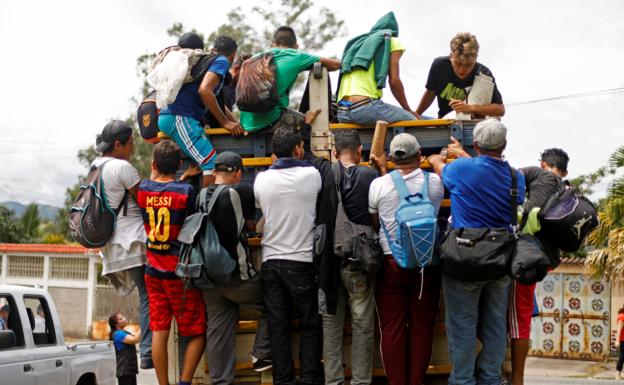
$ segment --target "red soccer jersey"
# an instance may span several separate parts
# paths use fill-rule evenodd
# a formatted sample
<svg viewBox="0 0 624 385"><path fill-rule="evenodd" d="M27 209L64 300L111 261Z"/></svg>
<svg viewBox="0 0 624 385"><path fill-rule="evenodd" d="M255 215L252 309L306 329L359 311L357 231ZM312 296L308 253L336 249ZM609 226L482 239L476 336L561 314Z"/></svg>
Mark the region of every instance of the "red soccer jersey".
<svg viewBox="0 0 624 385"><path fill-rule="evenodd" d="M145 230L148 236L147 245L147 254L148 266L146 270L146 274L157 276L161 278L175 278L174 272L179 259L180 243L176 240L186 217L194 210L194 188L187 183L173 181L164 183L150 180L144 180L139 184L138 199L138 204L141 209Z"/></svg>

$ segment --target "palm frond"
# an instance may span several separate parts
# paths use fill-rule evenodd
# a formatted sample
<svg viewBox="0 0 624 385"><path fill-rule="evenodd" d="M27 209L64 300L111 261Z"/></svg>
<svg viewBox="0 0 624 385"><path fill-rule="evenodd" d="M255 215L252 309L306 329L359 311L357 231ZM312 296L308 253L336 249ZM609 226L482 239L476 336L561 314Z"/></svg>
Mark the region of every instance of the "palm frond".
<svg viewBox="0 0 624 385"><path fill-rule="evenodd" d="M624 146L621 146L612 154L609 160L609 165L614 168L616 168L624 166Z"/></svg>

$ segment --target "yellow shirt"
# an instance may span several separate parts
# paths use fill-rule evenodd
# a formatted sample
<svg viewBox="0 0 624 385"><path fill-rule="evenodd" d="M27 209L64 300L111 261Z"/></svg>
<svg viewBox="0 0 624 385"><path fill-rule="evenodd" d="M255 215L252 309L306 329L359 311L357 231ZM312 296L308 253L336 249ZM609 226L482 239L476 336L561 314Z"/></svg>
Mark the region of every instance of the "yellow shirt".
<svg viewBox="0 0 624 385"><path fill-rule="evenodd" d="M358 95L370 97L374 99L381 99L383 95L382 89L378 89L374 74L374 60L368 69L369 70L357 69L349 73L342 75L340 84L339 93L337 100L340 101L346 96ZM398 38L392 37L390 44L390 51L404 51L407 49Z"/></svg>

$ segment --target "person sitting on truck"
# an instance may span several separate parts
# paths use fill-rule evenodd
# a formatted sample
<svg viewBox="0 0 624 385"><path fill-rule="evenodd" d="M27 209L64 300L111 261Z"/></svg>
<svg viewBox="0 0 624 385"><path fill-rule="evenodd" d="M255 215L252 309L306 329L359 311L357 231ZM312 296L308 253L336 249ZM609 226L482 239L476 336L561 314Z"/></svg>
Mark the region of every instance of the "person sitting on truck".
<svg viewBox="0 0 624 385"><path fill-rule="evenodd" d="M322 326L318 303L318 294L314 262L314 239L317 198L322 186L321 175L311 163L303 160L304 153L302 136L297 128L283 125L275 129L272 140L273 150L277 159L269 169L257 175L254 184L256 207L260 208L265 220L264 233L262 241L262 272L263 293L267 314L273 362L273 376L275 385L296 385L290 338L291 310L293 305L300 317L300 330L301 384L320 384L324 382L321 358L322 352Z"/></svg>
<svg viewBox="0 0 624 385"><path fill-rule="evenodd" d="M338 90L338 112L337 117L340 123L354 123L373 127L378 120L392 122L417 119L409 105L400 75L400 60L406 49L405 45L398 39L398 23L392 11L380 18L369 32L352 39L347 43L342 56L342 67L340 75ZM382 101L383 93L387 77L389 80L391 92L401 107L388 104ZM385 44L388 39L390 44Z"/></svg>
<svg viewBox="0 0 624 385"><path fill-rule="evenodd" d="M343 351L343 337L345 314L348 308L351 315L352 335L351 357L352 383L363 384L370 384L372 380L373 346L374 340L374 294L375 276L362 271L356 264L346 258L342 260L340 271L341 279L338 289L336 314L323 314L323 351L325 374L325 383L329 385L344 384ZM379 175L373 168L360 165L362 149L359 133L355 130L346 129L334 131L334 154L338 160L336 172L340 173L340 185L338 189L344 211L350 222L370 228L371 238L374 234L371 216L368 212L368 195L371 182Z"/></svg>
<svg viewBox="0 0 624 385"><path fill-rule="evenodd" d="M273 129L279 121L288 126L301 127L304 121L304 115L294 110L289 109L289 94L295 83L300 72L310 69L318 60L329 71L334 71L340 69L340 61L332 59L309 54L299 50L296 36L294 30L288 26L281 26L275 32L270 50L274 54L273 59L275 66L275 82L279 99L278 105L268 112L263 113L240 111L240 120L245 131L253 132L265 129Z"/></svg>
<svg viewBox="0 0 624 385"><path fill-rule="evenodd" d="M119 312L111 315L108 321L110 329L109 339L113 342L115 348L116 362L116 375L119 385L137 385L136 375L138 374L136 345L139 341L139 337L124 329L128 323L127 319Z"/></svg>
<svg viewBox="0 0 624 385"><path fill-rule="evenodd" d="M206 135L203 125L205 121L207 110L219 122L222 127L237 135L242 133L242 127L219 107L216 97L223 85L224 79L235 56L238 48L237 44L230 36L218 36L211 51L219 55L209 66L202 80L186 84L180 89L174 102L160 112L158 122L159 129L177 143L185 154L195 161L204 174L203 185L208 185L214 180L213 173L216 154L211 142ZM178 44L181 48L203 49L204 45L202 39L196 34L191 32L182 36Z"/></svg>
<svg viewBox="0 0 624 385"><path fill-rule="evenodd" d="M241 183L243 164L241 156L233 152L225 151L217 155L215 173L215 184L207 187L206 203L210 200L219 186L229 186L219 193L210 215L221 244L236 261L236 267L229 283L225 285L220 285L203 292L206 308L207 330L206 355L211 368L209 374L212 385L229 385L235 380L236 331L240 305L261 312L257 325L252 355L253 370L263 371L272 367L269 333L263 303L261 278L255 268L249 251L246 232L255 230L256 211L253 184Z"/></svg>
<svg viewBox="0 0 624 385"><path fill-rule="evenodd" d="M501 95L491 71L485 66L477 61L479 45L475 36L466 32L456 34L450 42L451 55L436 58L431 65L426 85L426 89L416 110L416 115L420 117L437 97L438 107L438 118L442 118L453 110L459 113L473 114L479 117L488 116L497 117L505 115L505 109ZM467 104L466 98L478 74L482 74L492 78L494 85L491 103L481 105Z"/></svg>
<svg viewBox="0 0 624 385"><path fill-rule="evenodd" d="M119 295L126 296L136 287L139 294L139 323L141 327L141 339L139 344L142 369L153 368L151 353L152 335L149 325L149 310L148 297L144 279L146 256L145 244L146 238L140 209L137 204L136 198L140 179L138 171L129 161L134 149L134 144L131 127L125 121L113 120L106 125L96 140L96 151L103 155L95 159L91 165L97 167L106 162L101 174L104 187L104 194L109 207L121 209L116 217L115 230L111 238L101 250L103 266L102 275L112 283Z"/></svg>
<svg viewBox="0 0 624 385"><path fill-rule="evenodd" d="M446 270L443 276L443 286L448 344L452 366L448 384L501 384L501 369L504 362L507 342L507 312L511 279L506 275L476 281L472 276L450 276ZM512 177L510 165L502 159L506 143L507 128L497 119L488 119L476 124L473 143L478 156L474 158L460 158L446 165L444 155L432 155L428 159L434 170L441 178L450 195L451 203L451 228L488 229L511 229L512 196L520 204L524 203L525 183L523 174L516 169L516 191L512 191ZM482 341L482 349L477 353L477 337Z"/></svg>
<svg viewBox="0 0 624 385"><path fill-rule="evenodd" d="M193 288L185 288L185 284L174 272L179 259L180 243L177 238L186 216L194 212L195 196L194 188L190 184L175 180L175 174L180 165L180 149L172 140L164 140L154 145L151 180L142 180L139 186L138 199L147 238L147 267L145 271L145 281L149 297L150 327L153 333L152 353L157 377L160 385L168 385L168 364L167 347L172 319L175 315L179 333L183 337L190 337L184 357L184 363L180 378L180 384L190 384L196 368L203 353L206 327L205 320L205 309L201 290Z"/></svg>
<svg viewBox="0 0 624 385"><path fill-rule="evenodd" d="M439 307L441 274L439 266L428 266L423 269L404 269L399 266L392 254L386 234L379 228L382 220L390 237L396 237L397 225L395 215L400 203L400 197L390 174L386 173L386 156L372 158L383 176L374 180L370 186L369 199L369 210L373 219L373 226L377 230L384 256L377 283L376 302L381 338L381 353L383 365L390 385L415 384L423 384L431 358L434 330ZM412 134L402 133L394 137L390 144L390 159L396 164L396 168L402 176L410 193L415 194L422 191L425 175L420 166L422 159L419 142ZM428 194L437 214L445 192L439 176L434 173L428 173Z"/></svg>

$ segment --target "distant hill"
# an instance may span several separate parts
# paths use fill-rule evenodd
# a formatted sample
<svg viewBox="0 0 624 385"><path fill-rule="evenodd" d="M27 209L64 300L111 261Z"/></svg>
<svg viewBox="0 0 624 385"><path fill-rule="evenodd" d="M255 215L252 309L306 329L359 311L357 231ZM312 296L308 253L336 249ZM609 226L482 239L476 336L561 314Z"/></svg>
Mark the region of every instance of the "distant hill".
<svg viewBox="0 0 624 385"><path fill-rule="evenodd" d="M44 220L50 220L54 219L57 213L61 209L58 207L42 204L38 204L40 218ZM22 216L28 206L18 202L10 201L8 202L0 202L0 206L3 206L11 210L15 213L18 218Z"/></svg>

